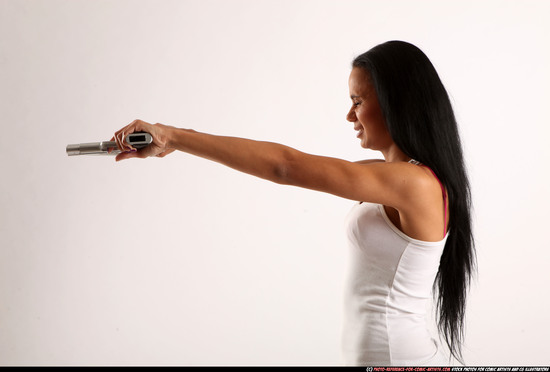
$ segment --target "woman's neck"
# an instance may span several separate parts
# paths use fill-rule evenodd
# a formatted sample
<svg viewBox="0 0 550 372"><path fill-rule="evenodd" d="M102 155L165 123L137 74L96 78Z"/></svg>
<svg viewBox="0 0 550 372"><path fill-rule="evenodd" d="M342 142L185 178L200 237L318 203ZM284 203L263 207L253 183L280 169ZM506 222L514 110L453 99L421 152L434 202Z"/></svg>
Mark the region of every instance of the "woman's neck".
<svg viewBox="0 0 550 372"><path fill-rule="evenodd" d="M389 147L386 149L380 151L382 152L386 162L399 162L401 161L406 162L412 159L408 156L394 143Z"/></svg>

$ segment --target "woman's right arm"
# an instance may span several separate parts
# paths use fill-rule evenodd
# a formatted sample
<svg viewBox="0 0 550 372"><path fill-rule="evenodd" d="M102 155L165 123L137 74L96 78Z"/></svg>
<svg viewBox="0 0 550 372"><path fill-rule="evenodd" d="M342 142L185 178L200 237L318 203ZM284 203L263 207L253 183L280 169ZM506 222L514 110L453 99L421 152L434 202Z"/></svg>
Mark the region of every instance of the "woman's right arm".
<svg viewBox="0 0 550 372"><path fill-rule="evenodd" d="M154 139L153 144L134 152L124 152L117 156L117 161L134 157L164 156L174 150L178 150L220 163L232 168L273 182L305 188L328 193L351 200L377 203L390 206L402 211L418 208L414 201L422 202L418 195L422 194L425 181L421 171L407 163L398 163L372 162L368 164L359 164L335 158L308 154L280 144L234 137L219 136L157 124L153 125L137 119L131 124L116 132L115 137L119 147L123 152L131 149L123 140L127 134L142 131L150 133Z"/></svg>

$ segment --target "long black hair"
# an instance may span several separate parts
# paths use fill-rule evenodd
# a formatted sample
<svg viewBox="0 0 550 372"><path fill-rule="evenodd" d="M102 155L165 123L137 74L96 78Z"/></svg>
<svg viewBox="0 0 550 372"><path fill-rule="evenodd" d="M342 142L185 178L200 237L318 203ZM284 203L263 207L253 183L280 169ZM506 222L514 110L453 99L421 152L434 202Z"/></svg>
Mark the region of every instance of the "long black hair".
<svg viewBox="0 0 550 372"><path fill-rule="evenodd" d="M451 353L457 360L462 361L462 345L464 337L464 323L466 296L476 265L475 250L471 222L471 193L463 157L462 147L455 117L449 97L434 67L428 58L418 47L404 41L391 41L378 45L353 60L352 67L366 70L376 90L387 128L393 140L406 155L424 164L432 169L447 189L449 205L449 235L444 248L434 286L439 332L443 335Z"/></svg>

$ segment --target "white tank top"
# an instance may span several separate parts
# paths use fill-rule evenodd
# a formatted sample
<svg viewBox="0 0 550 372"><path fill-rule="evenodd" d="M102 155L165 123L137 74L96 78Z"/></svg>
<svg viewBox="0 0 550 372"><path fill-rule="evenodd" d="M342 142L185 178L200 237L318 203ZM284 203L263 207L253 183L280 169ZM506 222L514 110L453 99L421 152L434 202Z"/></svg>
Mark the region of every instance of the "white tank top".
<svg viewBox="0 0 550 372"><path fill-rule="evenodd" d="M431 291L438 269L441 256L449 233L441 241L435 242L420 241L409 237L401 231L390 221L382 205L369 203L358 203L351 210L346 220L347 234L350 250L350 268L344 297L345 303L343 337L342 343L344 362L349 365L442 365L449 363L429 331L427 309L432 297Z"/></svg>

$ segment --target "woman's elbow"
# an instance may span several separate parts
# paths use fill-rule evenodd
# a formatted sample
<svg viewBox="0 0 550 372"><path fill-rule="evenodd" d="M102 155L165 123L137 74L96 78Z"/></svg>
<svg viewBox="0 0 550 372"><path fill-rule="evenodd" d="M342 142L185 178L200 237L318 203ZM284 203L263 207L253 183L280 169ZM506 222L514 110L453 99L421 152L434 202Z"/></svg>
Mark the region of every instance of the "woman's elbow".
<svg viewBox="0 0 550 372"><path fill-rule="evenodd" d="M273 181L278 184L285 185L290 185L293 183L291 182L290 181L290 177L289 177L291 173L289 168L290 166L287 162L283 161L276 164L274 170L274 177Z"/></svg>
<svg viewBox="0 0 550 372"><path fill-rule="evenodd" d="M280 158L276 162L274 169L274 182L279 184L286 185L295 185L294 174L296 173L292 170L296 167L296 155L289 150L284 152Z"/></svg>

